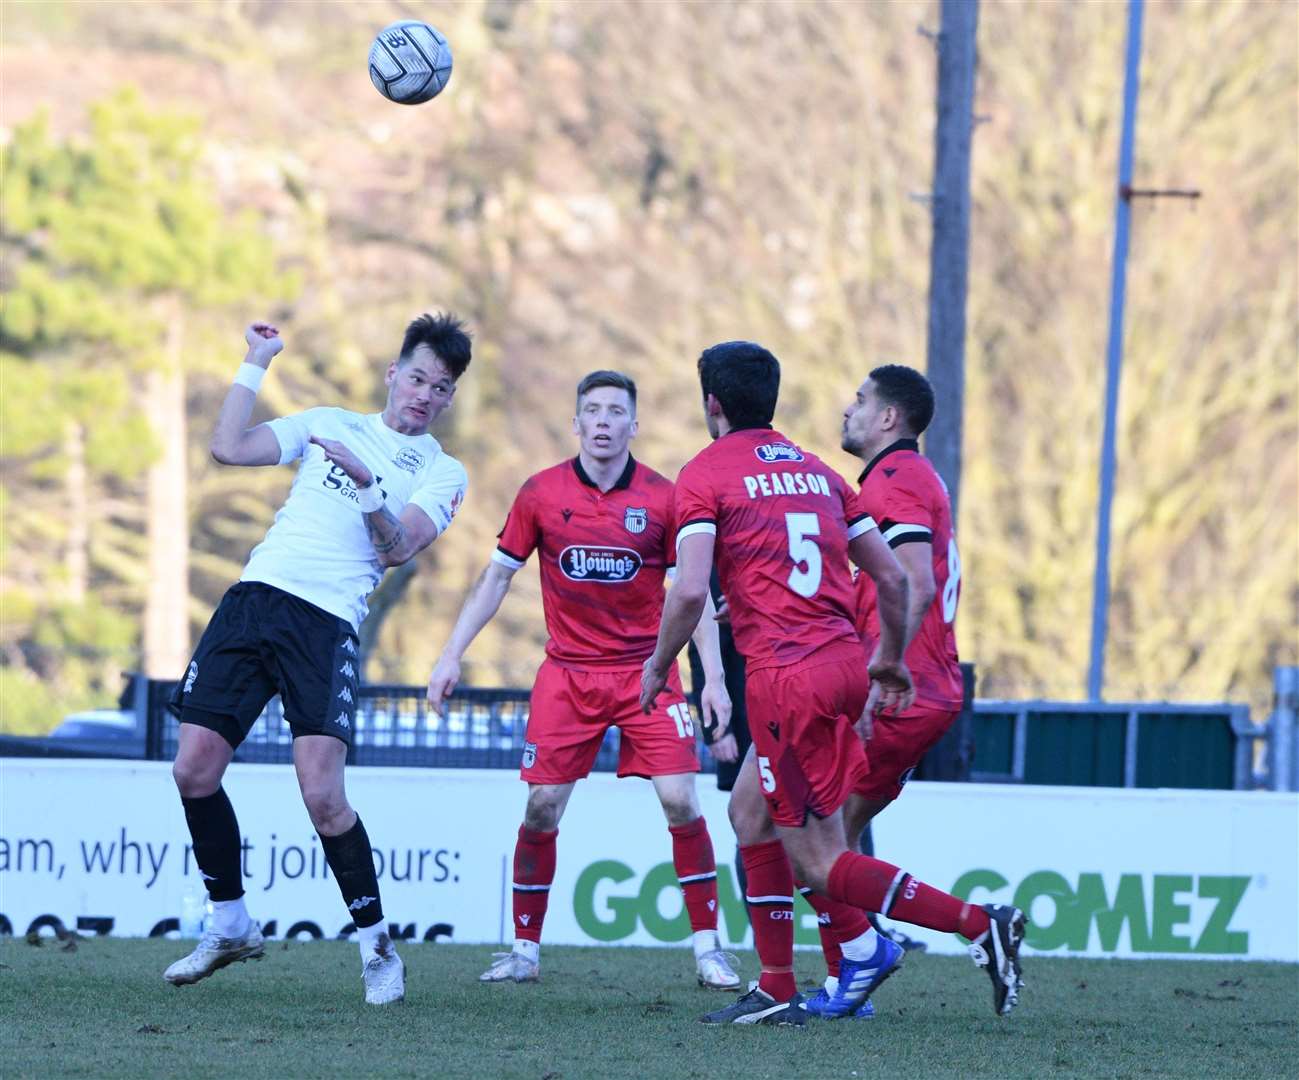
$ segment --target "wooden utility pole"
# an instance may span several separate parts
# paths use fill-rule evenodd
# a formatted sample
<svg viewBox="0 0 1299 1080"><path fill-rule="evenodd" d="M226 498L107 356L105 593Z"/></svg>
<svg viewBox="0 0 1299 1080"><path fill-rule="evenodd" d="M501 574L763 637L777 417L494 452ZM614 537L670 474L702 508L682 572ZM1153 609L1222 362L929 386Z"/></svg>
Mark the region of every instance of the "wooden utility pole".
<svg viewBox="0 0 1299 1080"><path fill-rule="evenodd" d="M928 376L935 390L936 412L925 438L925 451L949 489L954 524L958 519L963 423L964 361L970 205L970 181L974 94L977 61L976 42L979 0L941 0L941 27L937 39L937 110L934 175L931 204L932 229L927 358Z"/></svg>

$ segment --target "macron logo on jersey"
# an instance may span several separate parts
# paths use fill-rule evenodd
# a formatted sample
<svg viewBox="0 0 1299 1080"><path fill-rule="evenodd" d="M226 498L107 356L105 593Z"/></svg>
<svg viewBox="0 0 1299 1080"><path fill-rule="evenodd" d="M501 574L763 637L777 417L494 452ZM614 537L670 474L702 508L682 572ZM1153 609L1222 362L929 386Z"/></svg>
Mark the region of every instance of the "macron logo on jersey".
<svg viewBox="0 0 1299 1080"><path fill-rule="evenodd" d="M779 462L801 462L805 460L803 454L795 447L786 443L770 443L755 446L754 451L757 458L765 464L771 464Z"/></svg>
<svg viewBox="0 0 1299 1080"><path fill-rule="evenodd" d="M623 583L633 580L642 566L641 556L634 550L625 548L570 545L561 552L559 559L560 567L566 578L575 581L590 581L604 583Z"/></svg>

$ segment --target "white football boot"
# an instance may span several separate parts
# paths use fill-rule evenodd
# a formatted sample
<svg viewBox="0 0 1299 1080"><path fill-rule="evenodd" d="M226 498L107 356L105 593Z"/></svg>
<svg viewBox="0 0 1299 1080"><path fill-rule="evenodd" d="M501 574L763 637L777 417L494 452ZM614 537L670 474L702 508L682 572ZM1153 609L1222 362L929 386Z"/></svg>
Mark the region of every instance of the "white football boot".
<svg viewBox="0 0 1299 1080"><path fill-rule="evenodd" d="M387 934L380 934L377 940L376 950L365 960L362 976L365 987L365 999L368 1004L379 1005L403 1001L405 992L404 965Z"/></svg>
<svg viewBox="0 0 1299 1080"><path fill-rule="evenodd" d="M479 980L485 982L499 982L512 981L518 983L539 981L539 961L532 959L517 951L494 953L492 965L479 976Z"/></svg>
<svg viewBox="0 0 1299 1080"><path fill-rule="evenodd" d="M742 981L734 969L737 959L734 955L723 951L720 946L718 935L714 932L711 939L711 947L696 952L696 972L699 985L706 988L721 990L734 990L740 987Z"/></svg>
<svg viewBox="0 0 1299 1080"><path fill-rule="evenodd" d="M222 968L236 962L262 958L264 954L264 940L259 924L252 920L246 933L240 937L223 937L210 928L204 932L198 944L191 953L170 965L164 973L164 979L170 983L177 986L195 983L211 975Z"/></svg>

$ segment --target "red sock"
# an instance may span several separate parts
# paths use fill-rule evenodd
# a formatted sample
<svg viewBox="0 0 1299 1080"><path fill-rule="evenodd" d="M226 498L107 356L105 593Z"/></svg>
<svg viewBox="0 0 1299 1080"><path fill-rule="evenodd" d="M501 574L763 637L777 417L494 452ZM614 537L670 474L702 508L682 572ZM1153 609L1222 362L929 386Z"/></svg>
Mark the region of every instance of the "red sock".
<svg viewBox="0 0 1299 1080"><path fill-rule="evenodd" d="M818 927L828 975L837 978L842 954L841 944L859 937L870 929L870 923L865 912L844 902L832 899L803 886L800 891L804 898L818 914Z"/></svg>
<svg viewBox="0 0 1299 1080"><path fill-rule="evenodd" d="M861 908L883 914L892 919L911 923L944 932L959 933L970 939L977 938L990 927L988 916L982 909L922 883L897 867L877 859L845 851L834 864L827 882L828 892L834 897Z"/></svg>
<svg viewBox="0 0 1299 1080"><path fill-rule="evenodd" d="M797 991L793 970L793 870L779 840L739 848L747 879L746 899L761 967L759 987L778 1001L788 1001Z"/></svg>
<svg viewBox="0 0 1299 1080"><path fill-rule="evenodd" d="M673 856L674 866L682 889L692 931L713 930L717 929L717 878L713 847L704 817L701 816L686 825L669 827L673 842Z"/></svg>
<svg viewBox="0 0 1299 1080"><path fill-rule="evenodd" d="M548 903L549 892L555 872L557 830L548 832L536 831L521 825L519 829L514 858L513 879L513 910L515 934L517 938L540 942L542 927Z"/></svg>

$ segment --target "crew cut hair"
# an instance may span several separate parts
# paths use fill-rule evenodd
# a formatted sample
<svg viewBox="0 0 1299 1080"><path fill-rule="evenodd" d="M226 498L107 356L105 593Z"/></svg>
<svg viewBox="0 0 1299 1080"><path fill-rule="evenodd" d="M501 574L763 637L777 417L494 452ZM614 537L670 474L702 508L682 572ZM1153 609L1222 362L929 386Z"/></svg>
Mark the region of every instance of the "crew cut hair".
<svg viewBox="0 0 1299 1080"><path fill-rule="evenodd" d="M463 321L450 313L430 314L426 313L413 320L406 329L398 362L403 365L410 360L416 348L422 344L430 347L446 367L455 381L459 379L471 362L471 335L466 331Z"/></svg>
<svg viewBox="0 0 1299 1080"><path fill-rule="evenodd" d="M576 400L579 411L582 397L596 388L610 387L626 391L629 396L633 412L635 412L637 401L637 388L633 379L623 373L611 370L597 370L586 375L577 385Z"/></svg>
<svg viewBox="0 0 1299 1080"><path fill-rule="evenodd" d="M913 435L918 436L926 430L934 415L935 401L932 386L927 377L916 369L903 365L891 364L878 367L871 371L869 377L874 384L877 397L884 403L896 407L903 415Z"/></svg>
<svg viewBox="0 0 1299 1080"><path fill-rule="evenodd" d="M710 393L716 398L732 428L747 428L767 426L771 424L777 402L780 382L780 363L773 353L756 343L747 341L727 341L708 348L699 356L698 369L702 391L705 400Z"/></svg>

